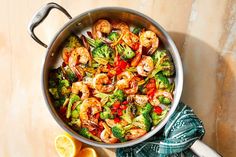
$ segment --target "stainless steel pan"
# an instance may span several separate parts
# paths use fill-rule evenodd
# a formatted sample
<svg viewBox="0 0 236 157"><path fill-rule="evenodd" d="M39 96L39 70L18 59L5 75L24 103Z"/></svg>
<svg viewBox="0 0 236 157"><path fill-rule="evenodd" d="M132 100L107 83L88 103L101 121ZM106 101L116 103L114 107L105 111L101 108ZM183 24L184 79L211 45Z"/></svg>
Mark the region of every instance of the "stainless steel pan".
<svg viewBox="0 0 236 157"><path fill-rule="evenodd" d="M155 134L166 124L168 120L175 110L179 102L181 96L183 85L183 70L181 60L177 49L173 41L166 31L156 22L150 18L143 14L136 11L125 8L113 7L100 8L91 10L81 14L73 18L69 14L66 10L57 4L53 3L48 3L41 8L33 17L29 25L28 30L33 39L41 45L46 48L46 56L44 60L42 72L42 88L45 100L49 110L54 118L61 127L77 139L85 143L96 146L101 147L112 148L116 148L130 146L141 142L147 139ZM60 46L71 33L79 34L85 30L86 28L91 27L94 22L100 18L113 19L119 19L133 25L141 26L153 31L158 35L163 44L169 51L172 56L174 63L176 71L175 83L176 85L174 93L174 100L172 104L171 103L171 108L168 114L162 122L154 129L142 137L135 140L130 141L123 143L109 144L98 142L82 137L63 121L55 109L52 100L48 91L48 86L49 68L58 66L61 60L60 56L59 51ZM52 39L50 43L47 45L38 39L34 33L34 29L46 18L52 8L58 9L61 11L70 19L57 33Z"/></svg>

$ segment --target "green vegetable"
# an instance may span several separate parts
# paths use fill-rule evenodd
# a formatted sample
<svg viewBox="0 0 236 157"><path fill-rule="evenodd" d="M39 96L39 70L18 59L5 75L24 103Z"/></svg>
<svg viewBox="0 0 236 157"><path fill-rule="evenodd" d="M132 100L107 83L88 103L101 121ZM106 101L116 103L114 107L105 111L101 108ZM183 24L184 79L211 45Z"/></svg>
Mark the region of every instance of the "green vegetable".
<svg viewBox="0 0 236 157"><path fill-rule="evenodd" d="M63 74L61 68L56 68L58 69L51 69L49 75L49 86L50 88L55 87L55 89L58 85L60 80L64 79Z"/></svg>
<svg viewBox="0 0 236 157"><path fill-rule="evenodd" d="M159 99L160 103L165 104L170 104L171 102L171 100L169 98L165 97L162 95L158 97L158 101Z"/></svg>
<svg viewBox="0 0 236 157"><path fill-rule="evenodd" d="M64 47L70 48L79 47L81 46L81 44L78 37L74 35L71 35L67 40Z"/></svg>
<svg viewBox="0 0 236 157"><path fill-rule="evenodd" d="M99 57L97 58L102 58L108 61L111 60L115 59L114 58L114 53L113 51L108 45L104 44L100 46L95 48L95 49L92 50L92 54L94 58Z"/></svg>
<svg viewBox="0 0 236 157"><path fill-rule="evenodd" d="M92 138L93 139L100 142L101 141L100 138L99 139L96 135L95 137L92 133L91 134L87 128L81 128L79 132L80 135L90 139Z"/></svg>
<svg viewBox="0 0 236 157"><path fill-rule="evenodd" d="M133 125L138 127L147 131L149 131L151 127L151 119L149 115L150 114L144 113L140 115L133 119L133 123L132 123Z"/></svg>
<svg viewBox="0 0 236 157"><path fill-rule="evenodd" d="M67 108L66 114L66 118L70 118L71 114L71 108L73 104L74 102L75 104L75 102L80 100L80 97L79 96L75 94L71 94L70 97L70 98Z"/></svg>
<svg viewBox="0 0 236 157"><path fill-rule="evenodd" d="M111 109L109 107L105 106L102 107L105 109L103 112L100 112L100 118L104 120L107 119L113 119L114 117L111 112Z"/></svg>
<svg viewBox="0 0 236 157"><path fill-rule="evenodd" d="M58 87L58 91L60 95L60 96L65 97L69 96L69 95L71 91L69 87L70 87L70 84L68 80L60 80Z"/></svg>
<svg viewBox="0 0 236 157"><path fill-rule="evenodd" d="M117 125L113 127L112 128L112 132L115 137L120 139L124 138L125 134L125 130L121 125Z"/></svg>
<svg viewBox="0 0 236 157"><path fill-rule="evenodd" d="M132 123L133 113L132 115L131 106L130 104L124 111L123 109L123 115L120 117L129 123Z"/></svg>
<svg viewBox="0 0 236 157"><path fill-rule="evenodd" d="M151 111L153 107L152 106L150 103L148 103L142 108L141 113L144 114L149 114Z"/></svg>
<svg viewBox="0 0 236 157"><path fill-rule="evenodd" d="M69 66L65 66L67 67L61 67L63 72L64 72L66 77L71 83L77 81L77 77L75 73L74 75L74 73Z"/></svg>
<svg viewBox="0 0 236 157"><path fill-rule="evenodd" d="M56 88L49 88L49 92L50 92L54 99L59 99L60 97L59 96L58 89Z"/></svg>
<svg viewBox="0 0 236 157"><path fill-rule="evenodd" d="M116 32L112 32L107 36L109 40L113 41L113 42L118 40L119 38L119 34Z"/></svg>
<svg viewBox="0 0 236 157"><path fill-rule="evenodd" d="M71 113L71 117L76 119L79 118L79 111L75 110L74 109Z"/></svg>
<svg viewBox="0 0 236 157"><path fill-rule="evenodd" d="M141 28L137 27L133 29L132 33L136 34L137 36L141 30Z"/></svg>
<svg viewBox="0 0 236 157"><path fill-rule="evenodd" d="M111 97L111 98L115 98L119 100L120 101L124 101L125 99L125 95L123 91L119 89L117 90L115 90Z"/></svg>
<svg viewBox="0 0 236 157"><path fill-rule="evenodd" d="M166 77L161 73L157 73L154 78L155 78L157 87L160 89L164 89L169 88L170 84L168 78Z"/></svg>
<svg viewBox="0 0 236 157"><path fill-rule="evenodd" d="M152 124L155 126L160 123L160 122L164 117L165 119L165 117L168 112L167 113L168 109L167 107L164 111L163 110L161 115L159 115L155 112L153 110L152 114L151 112Z"/></svg>
<svg viewBox="0 0 236 157"><path fill-rule="evenodd" d="M86 39L89 44L90 45L95 48L100 46L104 43L103 42L102 40L98 38L94 40L95 39L90 38L86 38Z"/></svg>
<svg viewBox="0 0 236 157"><path fill-rule="evenodd" d="M74 126L76 130L80 128L81 126L81 120L77 118L72 118L71 122L68 123L69 125Z"/></svg>
<svg viewBox="0 0 236 157"><path fill-rule="evenodd" d="M168 77L173 75L175 71L174 66L174 65L170 56L170 55L167 54L166 50L158 51L157 49L156 53L154 53L152 57L154 61L155 67L151 74L152 75L148 77L154 77L157 73L161 71L163 75Z"/></svg>
<svg viewBox="0 0 236 157"><path fill-rule="evenodd" d="M135 55L135 53L128 45L124 44L118 44L117 47L118 52L121 56L121 58L125 59L125 60L133 58Z"/></svg>

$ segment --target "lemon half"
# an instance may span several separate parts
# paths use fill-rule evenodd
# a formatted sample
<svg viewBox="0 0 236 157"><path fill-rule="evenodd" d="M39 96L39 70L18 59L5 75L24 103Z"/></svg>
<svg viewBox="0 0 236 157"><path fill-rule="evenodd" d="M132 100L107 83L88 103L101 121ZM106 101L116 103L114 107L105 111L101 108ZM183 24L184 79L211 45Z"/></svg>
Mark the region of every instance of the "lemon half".
<svg viewBox="0 0 236 157"><path fill-rule="evenodd" d="M58 135L55 140L55 146L56 150L58 153L60 157L73 157L77 156L77 155L79 152L81 148L82 144L81 142L75 139L68 134L66 133L64 134Z"/></svg>

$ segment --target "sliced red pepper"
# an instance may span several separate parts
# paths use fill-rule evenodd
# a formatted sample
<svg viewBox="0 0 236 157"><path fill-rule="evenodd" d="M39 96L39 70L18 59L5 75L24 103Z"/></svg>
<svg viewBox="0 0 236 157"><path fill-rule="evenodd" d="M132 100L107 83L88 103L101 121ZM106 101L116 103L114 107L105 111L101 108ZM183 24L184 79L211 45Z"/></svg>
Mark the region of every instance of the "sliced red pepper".
<svg viewBox="0 0 236 157"><path fill-rule="evenodd" d="M156 87L156 84L154 83L148 83L146 86L147 89L154 88Z"/></svg>
<svg viewBox="0 0 236 157"><path fill-rule="evenodd" d="M111 113L114 114L116 114L117 109L113 109L115 108L111 109Z"/></svg>
<svg viewBox="0 0 236 157"><path fill-rule="evenodd" d="M122 69L125 69L127 65L127 61L126 63L124 60L120 60L122 61L119 61L118 66L119 67Z"/></svg>
<svg viewBox="0 0 236 157"><path fill-rule="evenodd" d="M161 115L162 111L163 111L161 107L159 106L155 106L154 108L154 112L158 114L159 115Z"/></svg>
<svg viewBox="0 0 236 157"><path fill-rule="evenodd" d="M97 130L95 129L89 132L96 136L97 134Z"/></svg>
<svg viewBox="0 0 236 157"><path fill-rule="evenodd" d="M113 104L113 108L116 109L120 108L120 103L121 102L117 101Z"/></svg>
<svg viewBox="0 0 236 157"><path fill-rule="evenodd" d="M119 123L121 121L120 118L116 117L115 119L114 117L114 122L117 123Z"/></svg>
<svg viewBox="0 0 236 157"><path fill-rule="evenodd" d="M100 117L100 113L96 113L95 116L96 119L99 119Z"/></svg>
<svg viewBox="0 0 236 157"><path fill-rule="evenodd" d="M121 104L120 109L124 110L128 108L127 107L126 105L122 105Z"/></svg>
<svg viewBox="0 0 236 157"><path fill-rule="evenodd" d="M60 108L60 112L62 115L66 114L66 112L67 108L62 106Z"/></svg>
<svg viewBox="0 0 236 157"><path fill-rule="evenodd" d="M107 69L111 70L109 69L111 69L111 65L109 64L107 64Z"/></svg>
<svg viewBox="0 0 236 157"><path fill-rule="evenodd" d="M128 101L126 101L122 102L123 105L127 105L128 103Z"/></svg>
<svg viewBox="0 0 236 157"><path fill-rule="evenodd" d="M136 51L136 49L137 51L139 47L139 43L137 42L132 45L132 49Z"/></svg>
<svg viewBox="0 0 236 157"><path fill-rule="evenodd" d="M116 69L116 75L118 75L124 71L120 68L118 66Z"/></svg>
<svg viewBox="0 0 236 157"><path fill-rule="evenodd" d="M122 110L123 109L118 109L117 112L118 116L122 116L123 115Z"/></svg>

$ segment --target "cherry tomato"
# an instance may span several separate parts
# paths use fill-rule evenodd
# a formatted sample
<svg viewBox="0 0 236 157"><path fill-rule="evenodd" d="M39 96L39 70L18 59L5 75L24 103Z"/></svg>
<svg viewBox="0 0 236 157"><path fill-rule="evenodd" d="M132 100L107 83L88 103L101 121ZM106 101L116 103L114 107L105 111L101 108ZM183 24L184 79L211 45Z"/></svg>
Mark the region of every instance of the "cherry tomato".
<svg viewBox="0 0 236 157"><path fill-rule="evenodd" d="M154 108L154 112L158 114L159 115L161 115L162 111L163 111L161 107L159 106L155 106Z"/></svg>

